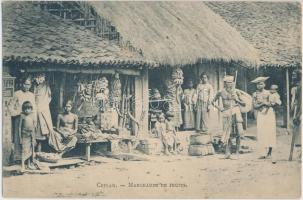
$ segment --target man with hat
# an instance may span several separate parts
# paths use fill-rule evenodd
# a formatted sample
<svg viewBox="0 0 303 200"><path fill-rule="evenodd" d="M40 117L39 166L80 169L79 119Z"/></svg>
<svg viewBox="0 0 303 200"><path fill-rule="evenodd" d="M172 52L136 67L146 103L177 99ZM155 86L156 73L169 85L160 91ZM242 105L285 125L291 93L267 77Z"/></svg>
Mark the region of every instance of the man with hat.
<svg viewBox="0 0 303 200"><path fill-rule="evenodd" d="M254 108L257 112L256 111L257 123L257 132L258 148L258 152L260 155L259 159L263 159L270 158L272 159L272 163L275 164L276 162L272 155L273 149L276 148L276 122L274 110L272 105L270 102L270 95L271 95L269 91L265 89L265 81L270 77L264 77L260 76L262 77L258 77L251 82L256 84L257 90L253 94L253 104Z"/></svg>
<svg viewBox="0 0 303 200"><path fill-rule="evenodd" d="M236 90L234 84L234 76L225 76L223 80L224 82L224 88L216 94L212 102L212 104L222 112L223 116L223 132L222 142L226 145L225 154L225 159L229 159L231 155L231 137L236 137L236 153L238 156L240 145L240 137L243 132L243 124L242 126L243 121L240 109L240 105L243 106L245 105L245 102L241 100L239 91ZM219 107L214 103L222 98L223 108ZM236 129L238 131L231 131Z"/></svg>

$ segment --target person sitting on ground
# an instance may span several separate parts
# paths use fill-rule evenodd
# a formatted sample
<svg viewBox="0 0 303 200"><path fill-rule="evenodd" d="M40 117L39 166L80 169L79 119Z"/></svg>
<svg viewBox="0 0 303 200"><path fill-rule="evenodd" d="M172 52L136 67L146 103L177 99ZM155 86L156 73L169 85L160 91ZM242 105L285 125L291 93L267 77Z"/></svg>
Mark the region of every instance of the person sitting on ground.
<svg viewBox="0 0 303 200"><path fill-rule="evenodd" d="M56 130L50 136L49 141L49 145L55 149L62 156L65 152L69 151L75 147L77 140L76 136L74 135L77 133L78 127L78 117L77 115L72 113L71 111L72 107L72 101L68 100L65 104L64 111L64 113L58 115L57 122Z"/></svg>
<svg viewBox="0 0 303 200"><path fill-rule="evenodd" d="M37 122L35 116L33 112L33 106L31 102L29 101L25 101L22 105L22 110L19 127L19 135L21 147L22 148L21 153L22 151L21 158L22 162L21 163L21 172L24 172L25 168L25 162L27 162L27 167L32 170L35 169L32 165L34 161L35 153L34 154L35 140L35 135L37 124Z"/></svg>

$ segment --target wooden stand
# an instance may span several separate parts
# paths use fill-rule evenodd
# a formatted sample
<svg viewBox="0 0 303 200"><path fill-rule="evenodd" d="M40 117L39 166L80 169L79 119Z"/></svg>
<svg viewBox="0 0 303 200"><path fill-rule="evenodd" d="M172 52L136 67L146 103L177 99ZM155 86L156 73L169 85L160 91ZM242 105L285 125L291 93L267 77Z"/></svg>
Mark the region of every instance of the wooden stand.
<svg viewBox="0 0 303 200"><path fill-rule="evenodd" d="M91 157L91 145L94 143L107 143L108 141L109 140L101 139L96 139L98 140L87 141L83 140L79 140L77 143L81 144L85 144L85 159L86 161L90 161Z"/></svg>

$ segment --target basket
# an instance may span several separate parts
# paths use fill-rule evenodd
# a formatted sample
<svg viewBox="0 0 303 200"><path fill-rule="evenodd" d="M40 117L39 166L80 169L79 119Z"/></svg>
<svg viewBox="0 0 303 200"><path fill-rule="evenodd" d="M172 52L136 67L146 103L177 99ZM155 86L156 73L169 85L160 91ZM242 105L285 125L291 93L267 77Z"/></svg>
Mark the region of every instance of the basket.
<svg viewBox="0 0 303 200"><path fill-rule="evenodd" d="M211 141L211 136L209 135L205 135L207 134L202 135L198 134L200 135L191 135L190 138L190 144L193 145L204 145L209 144L213 141Z"/></svg>
<svg viewBox="0 0 303 200"><path fill-rule="evenodd" d="M209 144L205 145L190 145L188 151L189 155L192 156L200 156L213 155L214 153L213 145L212 144Z"/></svg>
<svg viewBox="0 0 303 200"><path fill-rule="evenodd" d="M60 158L61 160L61 158L58 154L52 153L36 153L36 156L40 161L52 163L57 163Z"/></svg>

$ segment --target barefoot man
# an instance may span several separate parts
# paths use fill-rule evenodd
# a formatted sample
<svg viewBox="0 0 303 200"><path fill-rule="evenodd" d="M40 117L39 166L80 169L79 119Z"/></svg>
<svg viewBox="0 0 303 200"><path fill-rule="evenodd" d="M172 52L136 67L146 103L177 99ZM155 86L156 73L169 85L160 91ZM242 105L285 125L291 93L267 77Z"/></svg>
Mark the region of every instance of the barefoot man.
<svg viewBox="0 0 303 200"><path fill-rule="evenodd" d="M241 97L239 90L236 90L234 86L234 76L225 76L223 80L224 80L224 88L216 94L212 102L212 104L222 112L223 118L223 134L222 141L226 147L225 152L225 159L229 159L231 155L231 137L236 137L236 155L238 156L240 144L240 137L243 132L243 126L242 124L243 120L241 115L240 106L245 106L245 102L241 100L240 95ZM223 108L214 104L221 98L223 103Z"/></svg>

